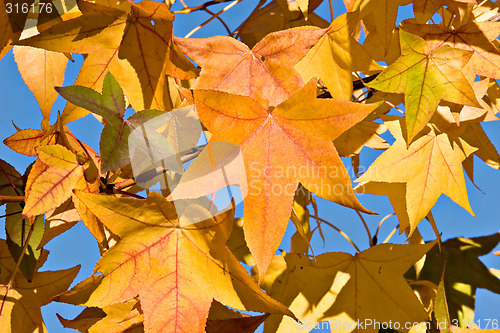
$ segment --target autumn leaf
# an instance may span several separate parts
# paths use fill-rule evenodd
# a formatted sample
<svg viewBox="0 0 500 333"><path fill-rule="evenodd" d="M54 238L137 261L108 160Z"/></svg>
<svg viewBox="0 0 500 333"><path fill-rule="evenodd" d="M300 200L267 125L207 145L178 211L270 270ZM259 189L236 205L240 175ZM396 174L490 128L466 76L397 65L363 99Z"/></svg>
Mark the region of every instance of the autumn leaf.
<svg viewBox="0 0 500 333"><path fill-rule="evenodd" d="M424 24L432 18L432 17L444 4L449 3L454 1L460 3L466 3L475 4L477 0L413 0L413 9L417 22Z"/></svg>
<svg viewBox="0 0 500 333"><path fill-rule="evenodd" d="M373 18L375 31L369 31L367 38L371 38L369 34L377 34L377 39L381 44L380 46L383 50L385 54L387 54L391 45L391 41L398 13L399 6L404 6L411 2L411 0L385 0L381 1L371 0L355 0L351 10L352 11L360 10L361 19L369 15Z"/></svg>
<svg viewBox="0 0 500 333"><path fill-rule="evenodd" d="M436 247L427 254L426 261L420 275L420 278L432 281L438 283L441 278L442 272L442 265L443 259L446 264L444 276L445 280L444 285L450 318L461 320L474 318L474 306L476 292L478 288L483 288L500 295L500 280L492 274L478 257L488 254L500 243L500 233L496 233L491 235L479 237L469 238L460 237L447 240L441 244L442 252L441 254Z"/></svg>
<svg viewBox="0 0 500 333"><path fill-rule="evenodd" d="M441 24L429 25L417 24L409 20L405 20L402 24L402 28L407 31L423 38L431 51L443 45L448 45L452 47L472 52L469 63L467 63L466 70L473 72L471 73L494 78L500 78L500 52L492 42L500 35L500 22L470 22L456 28L447 27Z"/></svg>
<svg viewBox="0 0 500 333"><path fill-rule="evenodd" d="M398 204L393 206L401 224L400 233L409 225L411 234L418 224L429 212L441 194L445 194L473 215L468 199L463 171L462 163L475 149L459 138L440 133L436 133L430 130L417 139L407 147L406 142L403 137L404 127L402 117L394 117L385 122L396 139L393 145L373 162L365 173L356 180L362 187L368 182L366 194L373 187L372 182L381 183L375 193L388 195L392 202L398 202L404 199L406 204L406 211L401 208L397 209ZM404 183L404 188L399 185Z"/></svg>
<svg viewBox="0 0 500 333"><path fill-rule="evenodd" d="M311 81L292 97L276 107L267 110L251 98L212 91L195 90L194 94L198 113L201 121L213 135L210 142L222 141L237 144L241 150L245 164L249 192L245 200L245 238L256 261L259 272L259 279L263 278L265 272L283 236L290 215L293 198L299 181L308 189L321 197L351 208L366 211L359 203L352 192L351 181L344 166L331 142L344 131L365 117L376 108L377 104L366 105L337 100L324 100L316 99L316 82Z"/></svg>
<svg viewBox="0 0 500 333"><path fill-rule="evenodd" d="M374 81L368 84L373 88L386 92L405 93L405 114L408 142L411 142L426 125L436 110L440 100L444 100L460 104L479 107L473 89L461 71L471 57L471 53L444 45L436 50L430 50L423 39L401 30L399 34L402 54L400 58L384 70Z"/></svg>
<svg viewBox="0 0 500 333"><path fill-rule="evenodd" d="M0 295L8 295L3 298L0 320L0 330L3 332L47 332L46 328L44 324L40 308L50 302L53 297L67 289L79 271L80 265L67 270L36 272L32 282L28 282L22 274L16 273L10 289L6 286L15 270L16 264L10 255L7 245L5 240L0 240Z"/></svg>
<svg viewBox="0 0 500 333"><path fill-rule="evenodd" d="M91 333L99 333L103 332L112 333L137 333L144 332L144 328L142 324L143 318L138 301L134 299L128 302L114 304L102 309L94 307L85 308L78 316L71 320L65 319L58 314L58 317L61 323L65 327L74 329L80 332Z"/></svg>
<svg viewBox="0 0 500 333"><path fill-rule="evenodd" d="M103 83L104 75L109 71L113 72L122 86L133 107L139 110L150 108L167 109L170 104L166 93L165 74L183 78L193 77L193 67L172 43L172 22L174 18L166 5L152 1L143 1L137 4L123 2L115 8L79 1L78 6L82 12L81 16L60 23L44 31L40 34L21 41L17 44L37 47L58 52L75 52L89 55L75 83L77 85L84 85L94 89L100 89ZM65 123L85 116L88 112L68 106L63 110L62 119Z"/></svg>
<svg viewBox="0 0 500 333"><path fill-rule="evenodd" d="M366 72L383 70L383 67L377 64L363 47L352 36L353 31L355 30L358 19L359 13L347 13L340 16L333 21L329 28L299 63L294 67L301 75L302 79L306 82L314 77L321 80L326 86L332 97L347 100L352 100L352 73L357 71Z"/></svg>
<svg viewBox="0 0 500 333"><path fill-rule="evenodd" d="M15 46L13 52L17 64L24 81L33 93L38 101L44 119L49 120L52 106L57 97L57 93L53 87L62 85L65 71L68 60L64 54L30 47L20 46Z"/></svg>
<svg viewBox="0 0 500 333"><path fill-rule="evenodd" d="M0 159L0 195L11 196L16 196L22 194L23 182L22 175L12 166L3 160ZM15 187L14 189L13 184Z"/></svg>
<svg viewBox="0 0 500 333"><path fill-rule="evenodd" d="M283 297L293 296L290 308L305 323L316 323L326 320L344 325L336 328L348 332L356 328L356 323L362 324L356 329L375 333L379 329L372 325L361 326L369 319L379 322L399 323L402 328L406 322L423 322L427 317L427 313L406 281L403 275L411 266L434 246L435 241L422 245L378 244L354 256L348 253L334 252L321 254L313 259L297 254L286 254L285 259L290 276L287 281L289 286L302 287L297 290L284 288ZM284 318L276 332L303 332L305 327ZM286 276L283 272L279 277L283 283Z"/></svg>
<svg viewBox="0 0 500 333"><path fill-rule="evenodd" d="M319 5L321 1L314 1L309 4L309 13L307 22L301 13L294 11L290 11L287 4L283 7L283 0L279 3L272 1L269 4L255 11L243 22L241 26L237 29L238 33L236 37L240 38L242 42L251 47L258 43L265 36L270 33L282 30L303 26L316 26L322 28L328 27L329 23L312 11Z"/></svg>
<svg viewBox="0 0 500 333"><path fill-rule="evenodd" d="M33 156L37 156L36 154L35 147L39 146L46 133L45 131L34 129L24 129L26 130L21 130L15 133L11 136L7 138L3 141L5 145L17 152L24 155Z"/></svg>
<svg viewBox="0 0 500 333"><path fill-rule="evenodd" d="M101 196L77 192L79 199L115 234L121 238L116 245L106 252L96 266L95 272L102 272L104 277L100 286L94 291L85 305L101 307L128 300L138 295L144 315L145 330L149 332L203 332L211 303L214 298L224 304L237 309L273 313L281 313L293 316L284 306L268 297L257 285L224 245L229 235L232 222L232 210L214 219L186 226L180 225L176 218L175 207L156 192L151 192L146 200L129 199Z"/></svg>
<svg viewBox="0 0 500 333"><path fill-rule="evenodd" d="M246 45L231 37L219 36L201 39L194 39L174 38L176 44L195 62L202 67L200 75L192 88L198 90L203 89L221 91L233 94L251 97L263 105L275 106L287 99L299 88L303 86L303 81L292 67L299 61L324 33L324 30L305 27L276 32L266 36L250 50Z"/></svg>
<svg viewBox="0 0 500 333"><path fill-rule="evenodd" d="M17 262L22 255L22 259L19 268L24 275L28 282L32 281L35 271L37 262L40 257L42 251L38 248L44 232L44 218L40 215L35 218L29 219L22 218L21 213L22 209L18 203L8 203L6 207L6 213L11 215L7 216L5 220L6 242L13 259ZM23 252L23 249L26 246Z"/></svg>
<svg viewBox="0 0 500 333"><path fill-rule="evenodd" d="M40 173L36 172L35 180L30 185L30 191L27 193L26 204L23 210L23 215L28 216L35 216L46 212L60 205L70 197L74 188L85 189L85 185L86 181L84 176L85 166L79 163L75 154L71 152L66 148L60 145L42 146L37 150L39 159L42 164Z"/></svg>
<svg viewBox="0 0 500 333"><path fill-rule="evenodd" d="M112 170L123 167L130 163L129 148L128 143L130 134L135 128L139 127L149 120L165 114L164 111L152 109L137 112L131 116L126 120L124 119L126 104L122 89L112 74L108 72L104 80L102 94L84 86L77 86L57 87L56 89L60 95L69 101L102 117L107 121L101 134L100 143L101 163L100 168L101 173L105 173ZM142 134L144 140L151 145L153 150L159 150L159 145L163 145L163 149L168 149L165 145L165 140L158 140L158 138L163 139L159 134L152 138L147 138L148 133L136 132Z"/></svg>

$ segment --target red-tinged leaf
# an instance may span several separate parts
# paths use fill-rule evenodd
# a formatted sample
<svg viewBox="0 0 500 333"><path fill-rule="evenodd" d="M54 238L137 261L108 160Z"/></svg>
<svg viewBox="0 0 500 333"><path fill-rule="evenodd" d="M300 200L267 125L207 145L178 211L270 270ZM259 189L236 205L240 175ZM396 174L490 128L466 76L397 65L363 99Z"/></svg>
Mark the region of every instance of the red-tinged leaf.
<svg viewBox="0 0 500 333"><path fill-rule="evenodd" d="M39 175L32 178L33 183L30 183L30 189L27 193L26 204L23 210L23 215L28 216L38 215L48 211L60 205L71 196L74 188L81 187L85 182L84 173L85 169L77 160L76 155L72 153L64 147L59 145L42 146L37 150L40 162L46 166L31 171Z"/></svg>
<svg viewBox="0 0 500 333"><path fill-rule="evenodd" d="M174 18L165 4L152 1L143 1L137 4L126 2L111 7L80 1L78 5L83 15L57 24L35 36L22 40L19 44L37 47L59 52L75 52L89 55L75 83L99 90L102 86L105 73L111 71L120 83L133 107L139 110L149 108L167 109L171 107L167 92L166 81L166 74L183 78L190 78L194 76L194 67L172 43L172 22ZM63 112L62 119L66 123L84 116L88 113L83 109L68 105Z"/></svg>
<svg viewBox="0 0 500 333"><path fill-rule="evenodd" d="M324 29L297 28L269 34L265 37L250 50L246 45L233 38L220 36L201 39L194 39L174 38L176 44L194 61L202 67L200 75L193 87L195 89L210 89L250 97L264 105L275 106L290 97L303 83L298 73L292 67L301 60L308 51L324 33Z"/></svg>
<svg viewBox="0 0 500 333"><path fill-rule="evenodd" d="M203 332L213 298L226 305L242 310L287 314L293 316L284 306L267 296L238 262L224 244L229 236L233 211L229 211L216 218L185 226L181 225L177 219L174 206L156 192L151 192L146 200L127 199L76 192L79 198L112 232L120 237L118 243L105 253L96 265L95 272L102 272L104 276L102 282L92 294L85 305L101 307L129 300L138 295L144 315L144 324L146 332L190 332L194 333Z"/></svg>
<svg viewBox="0 0 500 333"><path fill-rule="evenodd" d="M40 143L40 142L46 133L45 131L33 129L25 129L17 132L3 141L5 145L17 152L24 155L33 156L37 156L35 149Z"/></svg>

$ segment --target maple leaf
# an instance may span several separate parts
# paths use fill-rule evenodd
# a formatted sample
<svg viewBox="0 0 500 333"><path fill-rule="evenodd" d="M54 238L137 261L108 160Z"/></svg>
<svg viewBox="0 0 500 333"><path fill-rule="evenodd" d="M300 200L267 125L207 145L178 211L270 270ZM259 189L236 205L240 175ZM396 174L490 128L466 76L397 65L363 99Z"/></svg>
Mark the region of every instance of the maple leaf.
<svg viewBox="0 0 500 333"><path fill-rule="evenodd" d="M156 192L151 192L146 200L127 199L76 192L79 199L115 234L121 238L116 245L106 252L96 265L95 272L102 272L104 276L102 282L84 305L101 307L128 300L138 295L144 315L145 330L149 332L203 332L211 303L214 298L224 304L237 309L293 315L288 309L265 294L257 285L224 244L229 236L232 223L232 211L227 212L217 218L186 226L181 225L177 219L174 206Z"/></svg>
<svg viewBox="0 0 500 333"><path fill-rule="evenodd" d="M273 33L266 36L250 50L246 45L231 37L219 36L200 39L194 39L174 38L176 44L195 62L201 66L200 76L192 87L194 89L210 89L250 97L264 105L275 106L288 98L299 88L303 86L303 82L299 74L292 67L299 61L324 33L323 29L297 28Z"/></svg>
<svg viewBox="0 0 500 333"><path fill-rule="evenodd" d="M299 254L287 254L283 257L287 267L275 278L280 281L273 283L270 294L279 299L275 293L279 291L280 296L285 298L284 303L290 304L290 308L304 323L316 323L326 320L338 323L345 332L353 331L357 322L362 324L356 329L368 332L377 332L378 328L372 325L361 326L368 318L373 321L399 323L402 328L405 322L424 322L428 314L406 281L403 275L411 266L434 246L435 242L421 245L379 244L355 255L339 252L332 252L319 255L312 259ZM275 332L304 332L305 326L284 318Z"/></svg>
<svg viewBox="0 0 500 333"><path fill-rule="evenodd" d="M413 9L415 18L418 22L423 24L430 20L437 10L447 3L449 5L450 2L465 3L476 4L476 0L413 0Z"/></svg>
<svg viewBox="0 0 500 333"><path fill-rule="evenodd" d="M316 86L314 81L310 81L307 85L290 98L276 107L268 110L249 97L233 95L214 91L195 90L194 95L198 113L201 121L212 134L210 142L222 141L237 144L241 150L245 164L249 192L245 199L245 238L252 253L256 260L261 280L265 272L284 234L291 210L294 195L299 181L308 189L321 197L358 210L365 211L352 192L351 181L344 166L337 153L332 141L344 131L367 116L379 104L357 104L340 100L316 99Z"/></svg>
<svg viewBox="0 0 500 333"><path fill-rule="evenodd" d="M111 70L124 88L132 106L137 109L153 108L164 109L169 107L170 103L166 93L165 74L188 79L193 76L192 66L172 43L172 22L174 18L166 5L152 1L143 1L137 4L123 2L115 8L79 1L78 6L82 12L81 16L60 23L49 28L38 35L22 40L17 44L37 47L53 51L89 54L75 83L77 85L84 85L97 90L102 86L105 73ZM84 116L89 112L68 106L63 111L62 120L66 123Z"/></svg>
<svg viewBox="0 0 500 333"><path fill-rule="evenodd" d="M346 100L352 100L352 72L356 71L367 72L379 70L383 70L383 67L377 64L363 47L351 36L354 30L358 21L359 12L344 14L335 19L324 34L299 63L294 67L301 75L302 79L306 82L315 77L324 83L333 97Z"/></svg>
<svg viewBox="0 0 500 333"><path fill-rule="evenodd" d="M391 41L398 12L398 7L411 3L411 0L384 0L380 1L372 0L357 0L350 6L352 11L360 10L361 19L369 15L373 18L375 32L369 31L367 38L373 38L368 36L376 32L377 36L377 40L381 42L381 46L384 51L384 55L388 53L391 46Z"/></svg>
<svg viewBox="0 0 500 333"><path fill-rule="evenodd" d="M126 120L124 119L126 104L122 89L112 74L108 72L104 80L103 85L102 94L83 86L55 87L60 95L69 101L102 117L107 121L101 134L100 143L101 163L100 168L102 173L123 167L130 164L129 145L128 147L129 136L134 129L142 125L149 120L165 114L165 111L152 109L137 112L131 116ZM159 134L151 138L146 137L150 133L145 133L138 131L135 135L142 135L142 139L150 145L150 149L157 151L163 149L168 149L166 146L166 140ZM137 141L141 138L137 137L133 139Z"/></svg>
<svg viewBox="0 0 500 333"><path fill-rule="evenodd" d="M288 4L285 6L281 3L272 0L269 4L253 12L241 25L237 30L238 32L237 36L244 43L251 48L265 36L270 33L291 28L302 26L316 26L322 28L328 27L329 23L312 11L322 2L316 1L309 3L309 14L306 22L304 16L288 8Z"/></svg>
<svg viewBox="0 0 500 333"><path fill-rule="evenodd" d="M23 210L23 215L28 216L35 216L46 212L64 203L72 194L72 189L77 188L83 190L87 187L85 176L86 166L78 161L77 156L66 148L60 145L41 146L37 151L40 163L36 170L31 172L27 184L30 190L26 194L26 204Z"/></svg>
<svg viewBox="0 0 500 333"><path fill-rule="evenodd" d="M22 175L12 166L3 160L0 159L0 195L12 196L21 195L23 186L24 186L23 181ZM0 200L0 205L3 204ZM15 188L12 186L14 184Z"/></svg>
<svg viewBox="0 0 500 333"><path fill-rule="evenodd" d="M26 246L20 263L19 268L26 278L28 282L32 281L38 259L39 259L42 251L38 248L44 232L44 220L42 215L32 219L26 219L21 217L22 206L18 203L8 203L6 206L6 214L12 214L6 217L5 222L6 240L8 248L14 260L18 261L22 253L23 247Z"/></svg>
<svg viewBox="0 0 500 333"><path fill-rule="evenodd" d="M144 332L144 328L142 324L143 320L143 316L140 310L138 300L134 299L127 302L114 304L102 309L94 307L90 307L83 310L78 316L71 320L65 319L59 315L57 315L61 323L65 327L74 329L80 332L91 333L140 333Z"/></svg>
<svg viewBox="0 0 500 333"><path fill-rule="evenodd" d="M466 66L466 70L473 72L471 73L494 78L500 78L500 52L492 42L500 35L500 22L470 22L456 28L447 27L443 25L437 24L430 25L418 24L409 20L402 21L402 28L407 31L423 38L431 51L443 45L448 45L460 49L472 52L470 59Z"/></svg>
<svg viewBox="0 0 500 333"><path fill-rule="evenodd" d="M0 240L0 294L5 296L2 302L0 321L0 330L3 332L46 332L40 308L50 302L52 298L66 290L78 273L80 266L76 266L65 270L55 271L36 272L32 282L28 282L22 274L16 274L11 286L7 288L7 284L16 268L16 264L10 255L5 240Z"/></svg>
<svg viewBox="0 0 500 333"><path fill-rule="evenodd" d="M452 48L446 45L434 50L429 49L424 40L419 37L401 30L400 32L401 56L398 60L385 69L369 86L381 91L405 94L405 113L408 142L412 141L425 126L432 117L441 99L448 101L471 106L480 107L476 99L473 89L461 71L471 57L470 52Z"/></svg>
<svg viewBox="0 0 500 333"><path fill-rule="evenodd" d="M442 193L446 195L473 215L468 198L462 166L462 162L475 150L462 139L445 134L429 131L418 138L408 148L403 137L404 125L401 117L390 117L385 123L396 139L393 145L373 162L365 173L356 180L362 186L368 183L367 191L369 191L372 182L379 183L374 189L374 193L388 195L401 224L400 233L409 225L411 234L419 223L429 212ZM406 209L402 209L398 203L404 200L406 204Z"/></svg>
<svg viewBox="0 0 500 333"><path fill-rule="evenodd" d="M35 48L20 46L15 46L13 51L15 60L18 66L18 69L24 81L35 96L38 102L44 119L49 119L52 106L57 97L57 92L52 89L56 86L62 85L66 66L68 59L64 54Z"/></svg>
<svg viewBox="0 0 500 333"><path fill-rule="evenodd" d="M487 254L495 248L500 241L500 233L496 233L491 235L471 238L453 238L441 243L441 251L434 249L430 251L427 255L426 261L420 275L420 279L425 279L437 283L440 281L442 274L442 265L443 259L446 264L444 275L444 283L446 291L446 296L450 318L461 320L474 318L474 311L475 297L477 288L484 288L495 293L500 294L500 280L489 271L487 267L483 264L479 257Z"/></svg>

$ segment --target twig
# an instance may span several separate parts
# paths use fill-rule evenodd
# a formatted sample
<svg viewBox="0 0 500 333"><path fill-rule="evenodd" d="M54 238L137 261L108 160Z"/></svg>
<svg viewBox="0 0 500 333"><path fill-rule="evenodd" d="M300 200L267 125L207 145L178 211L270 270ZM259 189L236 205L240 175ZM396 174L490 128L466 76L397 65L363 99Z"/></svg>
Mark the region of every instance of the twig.
<svg viewBox="0 0 500 333"><path fill-rule="evenodd" d="M24 196L8 196L0 195L0 202L24 202L25 198Z"/></svg>
<svg viewBox="0 0 500 333"><path fill-rule="evenodd" d="M386 238L382 243L387 243L394 234L399 227L399 222L396 226Z"/></svg>
<svg viewBox="0 0 500 333"><path fill-rule="evenodd" d="M182 10L178 11L173 11L174 14L188 14L194 11L204 10L208 8L207 7L218 4L228 2L233 0L211 0L201 5L192 7L188 7L182 0L181 2L184 7Z"/></svg>
<svg viewBox="0 0 500 333"><path fill-rule="evenodd" d="M242 1L243 0L235 0L234 2L228 5L218 12L213 16L201 24L196 27L187 34L184 38L188 38L192 35L197 31L206 25L214 19L218 17L218 16L231 8L235 5ZM226 2L226 0L225 1L222 2Z"/></svg>
<svg viewBox="0 0 500 333"><path fill-rule="evenodd" d="M216 18L219 20L224 27L228 33L228 35L231 35L231 31L225 22L218 16ZM215 14L211 11L210 10L205 8L204 11L213 16L215 16Z"/></svg>
<svg viewBox="0 0 500 333"><path fill-rule="evenodd" d="M328 0L329 4L330 13L330 17L331 21L330 21L331 23L334 19L334 15L333 8L332 0Z"/></svg>

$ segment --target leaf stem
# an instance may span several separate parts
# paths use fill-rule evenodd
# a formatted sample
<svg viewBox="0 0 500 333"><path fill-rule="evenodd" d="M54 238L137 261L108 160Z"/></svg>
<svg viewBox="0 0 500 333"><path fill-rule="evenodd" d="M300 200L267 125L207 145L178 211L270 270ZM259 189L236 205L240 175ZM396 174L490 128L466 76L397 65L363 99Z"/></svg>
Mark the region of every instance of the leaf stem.
<svg viewBox="0 0 500 333"><path fill-rule="evenodd" d="M395 215L395 213L392 213L385 216L385 217L381 219L378 225L375 233L373 237L373 241L372 241L375 246L377 243L378 235L381 225L390 217Z"/></svg>
<svg viewBox="0 0 500 333"><path fill-rule="evenodd" d="M358 253L362 251L358 248L358 247L350 238L347 234L340 229L329 222L317 216L314 216L312 217L326 224L334 229L338 232L355 248Z"/></svg>
<svg viewBox="0 0 500 333"><path fill-rule="evenodd" d="M360 218L366 230L369 241L369 246L372 247L373 245L373 240L369 229L365 220L359 211L356 210L356 212Z"/></svg>

